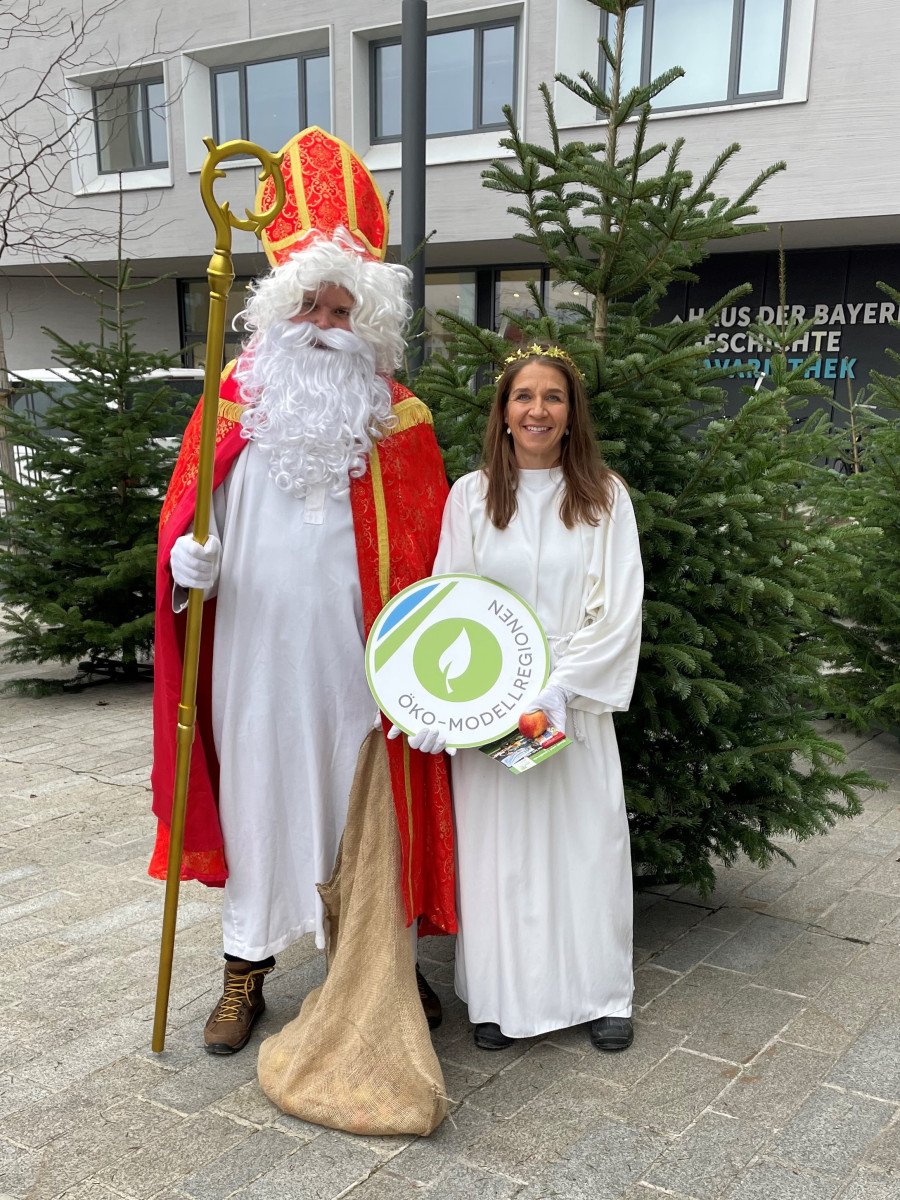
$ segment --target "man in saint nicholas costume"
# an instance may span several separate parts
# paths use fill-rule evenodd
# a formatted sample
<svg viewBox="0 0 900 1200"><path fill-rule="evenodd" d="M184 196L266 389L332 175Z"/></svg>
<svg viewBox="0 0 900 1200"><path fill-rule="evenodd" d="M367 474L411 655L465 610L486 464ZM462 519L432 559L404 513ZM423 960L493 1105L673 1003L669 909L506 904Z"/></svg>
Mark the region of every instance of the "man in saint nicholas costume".
<svg viewBox="0 0 900 1200"><path fill-rule="evenodd" d="M388 376L404 353L403 330L409 316L407 268L383 262L388 236L387 210L372 177L348 146L315 127L285 146L283 166L288 202L262 238L273 270L255 285L243 318L251 337L242 355L224 370L219 397L211 536L202 548L190 536L195 502L200 407L189 424L161 515L155 665L153 794L159 830L149 874L166 877L187 588L203 587L205 596L195 739L190 768L182 877L224 888L225 988L205 1028L205 1045L211 1053L232 1053L245 1045L264 1006L262 984L278 953L310 930L323 946L323 909L315 886L330 879L343 829L358 752L379 714L366 681L363 646L373 621L389 597L430 573L438 542L447 484L427 407ZM400 845L402 893L408 922L430 932L454 932L455 926L452 827L445 759L385 734ZM419 975L423 1006L432 1026L440 1020L440 1003ZM271 205L271 180L264 182L257 204Z"/></svg>

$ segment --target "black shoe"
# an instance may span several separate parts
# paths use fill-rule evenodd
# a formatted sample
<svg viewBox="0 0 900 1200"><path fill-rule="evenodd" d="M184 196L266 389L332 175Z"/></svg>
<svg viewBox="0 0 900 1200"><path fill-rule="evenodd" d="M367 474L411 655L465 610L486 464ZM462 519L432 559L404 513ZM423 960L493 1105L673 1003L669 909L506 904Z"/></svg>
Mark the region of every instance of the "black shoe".
<svg viewBox="0 0 900 1200"><path fill-rule="evenodd" d="M430 1031L440 1027L442 1020L442 1008L440 999L416 966L415 973L419 997Z"/></svg>
<svg viewBox="0 0 900 1200"><path fill-rule="evenodd" d="M602 1051L615 1052L627 1049L632 1043L634 1039L634 1031L631 1018L612 1016L606 1016L593 1020L590 1024L590 1039L595 1048Z"/></svg>
<svg viewBox="0 0 900 1200"><path fill-rule="evenodd" d="M492 1023L481 1023L475 1025L473 1034L475 1045L480 1049L490 1051L497 1051L505 1049L512 1045L515 1039L510 1038L505 1035L498 1024Z"/></svg>

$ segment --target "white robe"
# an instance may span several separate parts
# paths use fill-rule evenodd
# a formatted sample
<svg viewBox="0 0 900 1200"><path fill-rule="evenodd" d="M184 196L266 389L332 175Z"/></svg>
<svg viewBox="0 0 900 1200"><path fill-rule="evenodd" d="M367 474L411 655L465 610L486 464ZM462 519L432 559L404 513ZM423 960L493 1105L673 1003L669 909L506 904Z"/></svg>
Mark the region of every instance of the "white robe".
<svg viewBox="0 0 900 1200"><path fill-rule="evenodd" d="M349 490L336 497L318 488L302 500L280 491L269 477L265 455L251 441L214 495L214 523L222 544L212 681L213 732L220 764L219 810L229 874L223 895L224 952L256 962L278 952L313 929L322 946L322 906L315 885L330 878L344 824L359 749L377 711L366 681L362 603Z"/></svg>
<svg viewBox="0 0 900 1200"><path fill-rule="evenodd" d="M455 484L448 499L434 573L472 571L515 589L536 611L548 637L554 662L551 680L576 694L567 711L567 733L578 740L532 771L516 777L477 750L462 750L451 760L456 834L459 933L456 950L456 991L467 1004L472 1023L495 1022L509 1037L528 1037L608 1015L630 1016L632 999L632 888L629 837L620 764L611 713L628 709L639 657L643 573L633 509L625 488L617 483L613 512L596 527L581 525L567 531L558 514L564 485L559 469L519 472L518 511L506 530L496 530L485 514L482 473L468 474Z"/></svg>

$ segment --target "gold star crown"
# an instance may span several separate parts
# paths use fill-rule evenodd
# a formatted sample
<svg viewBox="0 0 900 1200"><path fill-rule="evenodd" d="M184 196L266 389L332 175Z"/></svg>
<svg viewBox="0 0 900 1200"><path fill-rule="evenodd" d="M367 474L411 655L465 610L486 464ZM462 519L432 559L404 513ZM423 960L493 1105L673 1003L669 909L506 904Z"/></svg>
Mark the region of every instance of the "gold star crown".
<svg viewBox="0 0 900 1200"><path fill-rule="evenodd" d="M503 360L503 364L500 372L496 378L496 383L500 380L508 365L520 359L534 357L547 357L562 360L569 364L579 377L584 381L584 376L570 355L560 347L555 345L547 346L542 346L535 342L519 348Z"/></svg>

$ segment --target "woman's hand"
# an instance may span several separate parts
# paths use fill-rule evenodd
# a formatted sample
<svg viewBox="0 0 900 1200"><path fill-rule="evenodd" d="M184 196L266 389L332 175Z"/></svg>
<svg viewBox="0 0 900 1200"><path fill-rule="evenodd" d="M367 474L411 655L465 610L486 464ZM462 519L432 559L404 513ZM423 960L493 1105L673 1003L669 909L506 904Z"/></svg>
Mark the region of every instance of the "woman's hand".
<svg viewBox="0 0 900 1200"><path fill-rule="evenodd" d="M523 712L534 712L540 710L544 712L550 725L561 732L565 732L566 706L572 694L558 685L548 684L531 702L524 707Z"/></svg>
<svg viewBox="0 0 900 1200"><path fill-rule="evenodd" d="M446 752L450 757L456 754L456 748L447 746L445 737L439 729L432 727L424 727L408 737L410 749L417 749L424 753L436 755ZM392 725L387 735L389 740L393 740L401 735L402 731L397 725Z"/></svg>

